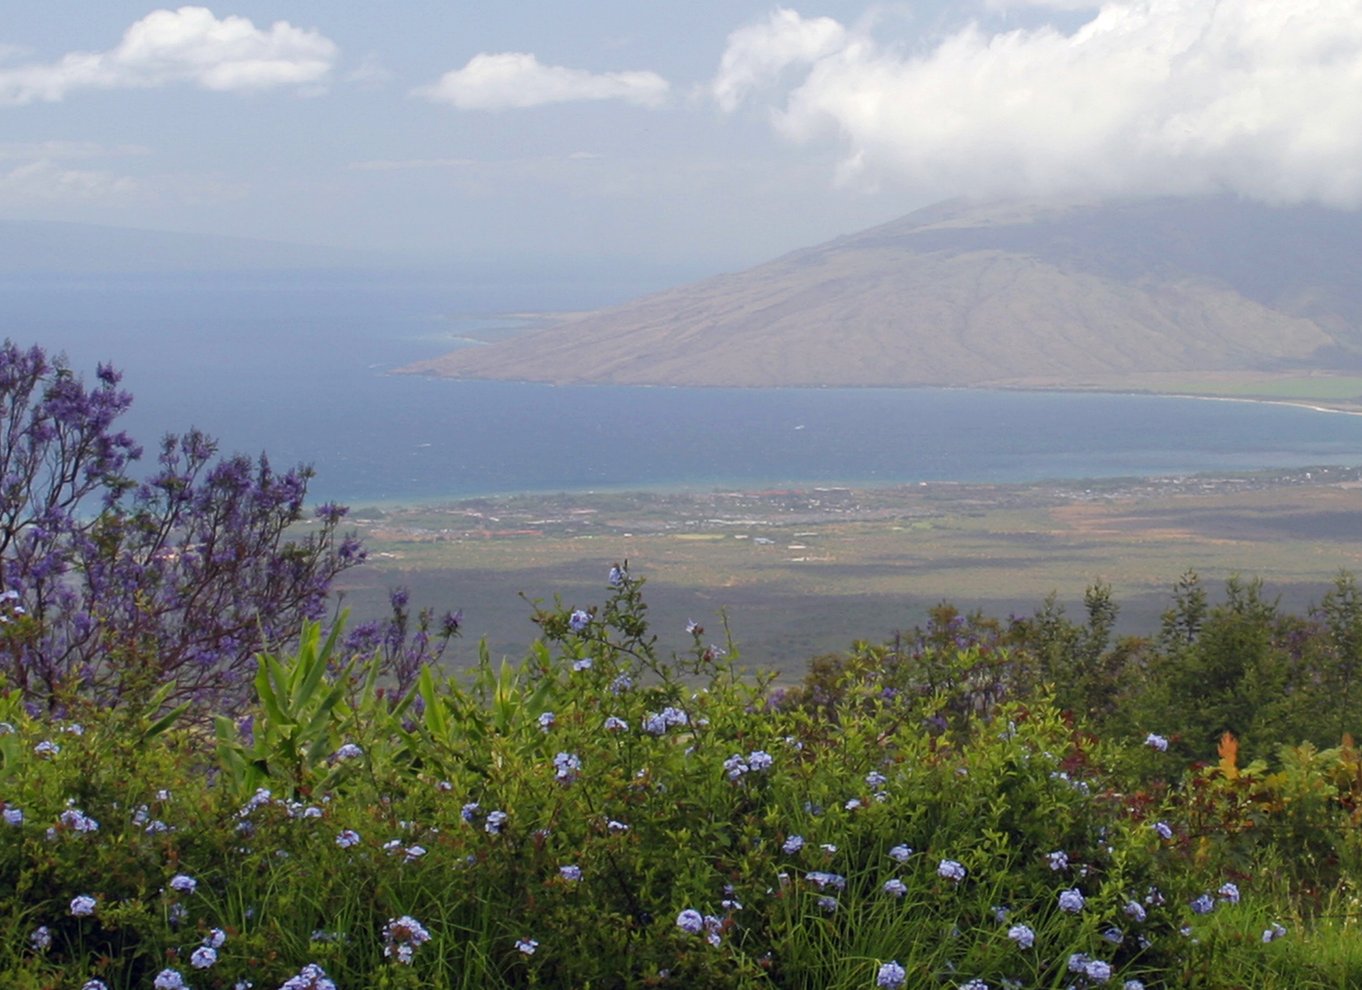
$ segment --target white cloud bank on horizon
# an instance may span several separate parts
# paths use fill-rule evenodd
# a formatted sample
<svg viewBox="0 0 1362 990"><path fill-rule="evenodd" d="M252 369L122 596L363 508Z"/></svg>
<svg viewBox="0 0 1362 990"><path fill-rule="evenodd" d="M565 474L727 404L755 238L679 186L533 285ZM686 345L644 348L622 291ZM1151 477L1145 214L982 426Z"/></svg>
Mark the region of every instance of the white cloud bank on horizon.
<svg viewBox="0 0 1362 990"><path fill-rule="evenodd" d="M278 86L317 84L328 75L338 54L337 46L321 34L279 21L266 30L258 28L248 19L234 15L218 19L208 8L187 6L174 10L157 10L131 25L115 48L102 52L73 52L52 63L19 65L0 68L0 104L18 105L60 101L70 92L82 89L150 88L175 82L188 82L212 91L259 90Z"/></svg>
<svg viewBox="0 0 1362 990"><path fill-rule="evenodd" d="M734 32L709 91L724 109L770 95L774 127L797 143L830 139L845 146L839 179L872 187L893 183L940 195L1171 194L1230 192L1271 202L1315 201L1342 207L1362 206L1362 0L1110 0L1073 34L1045 27L990 34L972 23L923 52L909 54L864 34L779 9L766 21ZM1028 5L1077 8L1077 2L1031 0ZM793 84L773 95L772 87L798 69ZM832 48L808 43L813 37L838 40Z"/></svg>
<svg viewBox="0 0 1362 990"><path fill-rule="evenodd" d="M463 68L446 72L436 83L416 89L413 93L435 102L444 102L465 110L521 109L565 102L616 100L647 107L660 105L667 97L670 87L665 79L650 70L600 73L540 63L534 54L507 52L502 53L481 53L473 57Z"/></svg>

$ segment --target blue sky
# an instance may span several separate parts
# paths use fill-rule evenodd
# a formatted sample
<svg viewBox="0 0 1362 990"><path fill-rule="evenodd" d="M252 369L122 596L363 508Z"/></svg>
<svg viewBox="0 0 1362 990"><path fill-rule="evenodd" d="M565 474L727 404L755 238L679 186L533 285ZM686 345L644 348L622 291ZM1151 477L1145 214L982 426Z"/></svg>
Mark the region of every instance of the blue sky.
<svg viewBox="0 0 1362 990"><path fill-rule="evenodd" d="M768 4L734 0L467 3L233 2L182 8L101 0L43 0L0 22L0 218L64 220L376 249L422 259L480 258L510 265L591 261L699 275L744 266L956 196L1230 193L1272 202L1319 202L1352 209L1362 202L1362 0L953 0L949 2Z"/></svg>

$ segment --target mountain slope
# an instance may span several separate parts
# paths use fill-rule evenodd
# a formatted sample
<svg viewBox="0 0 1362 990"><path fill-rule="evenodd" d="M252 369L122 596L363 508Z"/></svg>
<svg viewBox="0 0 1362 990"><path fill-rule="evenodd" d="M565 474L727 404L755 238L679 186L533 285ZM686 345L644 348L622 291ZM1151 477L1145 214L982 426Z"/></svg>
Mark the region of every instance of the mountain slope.
<svg viewBox="0 0 1362 990"><path fill-rule="evenodd" d="M882 226L790 254L758 267L656 294L496 344L460 350L407 370L458 377L659 385L801 386L1082 384L1150 373L1328 369L1362 364L1362 289L1355 269L1362 254L1362 216L1310 208L1276 209L1224 199L1082 204L940 204Z"/></svg>

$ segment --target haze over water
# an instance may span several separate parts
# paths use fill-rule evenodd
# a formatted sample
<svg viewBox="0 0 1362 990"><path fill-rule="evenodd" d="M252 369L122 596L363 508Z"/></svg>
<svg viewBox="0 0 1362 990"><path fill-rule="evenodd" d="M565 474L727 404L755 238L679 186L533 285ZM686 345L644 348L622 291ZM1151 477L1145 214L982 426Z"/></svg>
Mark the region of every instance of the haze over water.
<svg viewBox="0 0 1362 990"><path fill-rule="evenodd" d="M505 492L648 488L765 488L792 485L882 485L942 480L1012 482L1362 463L1362 418L1284 406L1130 396L919 389L690 389L550 386L505 382L461 382L388 374L395 367L448 350L460 335L482 324L467 315L603 304L600 288L461 286L408 276L239 275L33 280L0 283L8 336L65 354L89 380L99 359L121 368L136 400L124 426L146 446L149 461L160 434L196 426L219 438L225 451L266 452L278 468L306 460L317 469L311 495L356 504L378 501L407 502Z"/></svg>

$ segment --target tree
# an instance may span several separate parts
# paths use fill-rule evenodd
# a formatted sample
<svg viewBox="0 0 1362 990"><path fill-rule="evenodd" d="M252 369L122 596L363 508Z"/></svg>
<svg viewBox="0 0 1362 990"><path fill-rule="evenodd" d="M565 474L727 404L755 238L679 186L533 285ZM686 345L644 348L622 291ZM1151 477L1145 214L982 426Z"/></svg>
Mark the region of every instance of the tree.
<svg viewBox="0 0 1362 990"><path fill-rule="evenodd" d="M278 474L263 454L255 460L239 455L218 459L215 442L198 431L164 437L155 471L139 482L129 475L142 449L114 424L132 402L113 367L100 365L92 388L37 346L25 351L7 339L0 349L0 576L5 588L0 605L0 674L33 705L56 710L75 697L103 704L137 703L168 684L169 699L194 701L232 711L248 695L258 650L273 650L297 635L304 621L322 615L333 578L365 556L357 539L338 531L346 509L330 504L319 506L306 532L299 533L311 469L303 465Z"/></svg>

